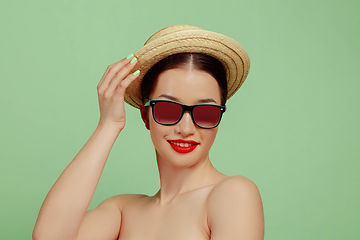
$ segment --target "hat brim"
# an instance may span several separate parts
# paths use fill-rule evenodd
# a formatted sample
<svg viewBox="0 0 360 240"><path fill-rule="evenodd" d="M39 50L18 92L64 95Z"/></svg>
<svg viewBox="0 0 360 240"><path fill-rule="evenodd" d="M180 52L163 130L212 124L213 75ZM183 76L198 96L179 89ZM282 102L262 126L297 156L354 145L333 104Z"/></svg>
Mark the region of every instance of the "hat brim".
<svg viewBox="0 0 360 240"><path fill-rule="evenodd" d="M218 59L223 65L227 75L227 81L228 89L227 100L240 88L248 74L250 66L250 61L247 53L243 47L236 41L222 34L200 29L196 29L194 30L183 30L171 33L160 37L150 42L148 42L133 55L137 58L137 65L133 71L140 70L139 76L127 89L125 95L125 101L129 104L137 108L138 108L142 101L141 92L141 86L143 77L151 67L161 60L171 55L179 53L202 53Z"/></svg>

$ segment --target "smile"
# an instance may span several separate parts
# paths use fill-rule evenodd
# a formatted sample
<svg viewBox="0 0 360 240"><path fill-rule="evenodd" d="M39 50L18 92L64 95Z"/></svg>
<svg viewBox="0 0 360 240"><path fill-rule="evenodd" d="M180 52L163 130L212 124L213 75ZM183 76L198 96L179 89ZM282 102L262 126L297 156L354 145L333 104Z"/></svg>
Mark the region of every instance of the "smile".
<svg viewBox="0 0 360 240"><path fill-rule="evenodd" d="M188 140L184 140L178 139L180 140L174 140L168 141L170 145L176 152L181 153L188 153L192 151L197 147L199 143L194 141Z"/></svg>
<svg viewBox="0 0 360 240"><path fill-rule="evenodd" d="M170 143L176 145L176 146L185 147L189 147L194 144L187 143L183 143L171 142L170 140Z"/></svg>

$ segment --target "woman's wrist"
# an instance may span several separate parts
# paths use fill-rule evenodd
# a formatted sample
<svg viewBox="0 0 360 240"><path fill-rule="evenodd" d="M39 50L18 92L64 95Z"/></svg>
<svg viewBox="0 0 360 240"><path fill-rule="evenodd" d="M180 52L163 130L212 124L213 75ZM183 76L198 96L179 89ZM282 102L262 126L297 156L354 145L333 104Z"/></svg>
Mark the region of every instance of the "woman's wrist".
<svg viewBox="0 0 360 240"><path fill-rule="evenodd" d="M96 132L102 132L111 135L116 135L116 136L120 134L120 133L124 127L124 125L123 124L119 124L112 122L104 122L100 121L95 131Z"/></svg>

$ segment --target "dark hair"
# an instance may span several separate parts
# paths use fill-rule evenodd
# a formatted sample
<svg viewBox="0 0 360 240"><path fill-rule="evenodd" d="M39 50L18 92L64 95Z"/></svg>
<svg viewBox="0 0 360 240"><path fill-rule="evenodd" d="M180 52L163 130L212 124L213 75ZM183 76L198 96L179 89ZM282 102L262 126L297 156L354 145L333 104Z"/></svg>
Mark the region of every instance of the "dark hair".
<svg viewBox="0 0 360 240"><path fill-rule="evenodd" d="M184 67L190 64L197 70L201 70L206 72L215 78L218 83L220 89L221 97L221 105L225 105L227 98L227 86L226 73L224 68L220 61L210 56L204 54L196 53L180 53L171 55L160 61L153 66L145 75L143 79L141 87L142 101L148 98L153 88L158 76L164 71L181 67Z"/></svg>

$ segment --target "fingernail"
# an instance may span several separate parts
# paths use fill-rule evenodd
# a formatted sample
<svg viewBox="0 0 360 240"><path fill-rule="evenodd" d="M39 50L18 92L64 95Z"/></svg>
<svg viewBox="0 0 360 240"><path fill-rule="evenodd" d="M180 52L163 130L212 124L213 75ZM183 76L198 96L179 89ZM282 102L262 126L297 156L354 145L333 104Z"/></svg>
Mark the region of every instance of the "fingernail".
<svg viewBox="0 0 360 240"><path fill-rule="evenodd" d="M137 58L135 56L131 61L130 63L132 64L137 61Z"/></svg>
<svg viewBox="0 0 360 240"><path fill-rule="evenodd" d="M135 55L131 54L125 59L130 59Z"/></svg>
<svg viewBox="0 0 360 240"><path fill-rule="evenodd" d="M136 70L133 74L135 76L139 74L140 72L140 70Z"/></svg>

